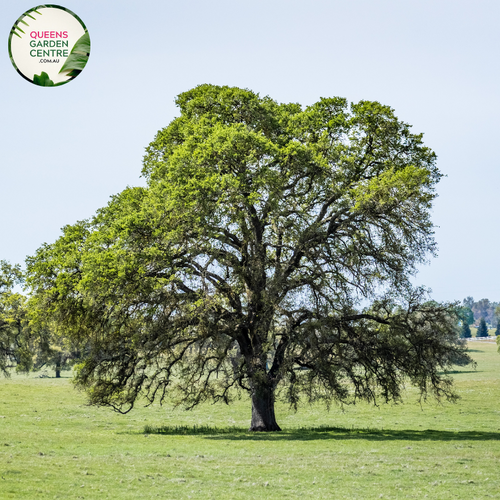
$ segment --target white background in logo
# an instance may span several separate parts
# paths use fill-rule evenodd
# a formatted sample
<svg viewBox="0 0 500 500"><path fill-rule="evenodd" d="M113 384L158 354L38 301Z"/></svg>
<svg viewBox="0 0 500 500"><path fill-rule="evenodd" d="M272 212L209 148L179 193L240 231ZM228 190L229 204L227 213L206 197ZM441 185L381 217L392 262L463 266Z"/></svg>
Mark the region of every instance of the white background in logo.
<svg viewBox="0 0 500 500"><path fill-rule="evenodd" d="M43 47L31 47L30 42L65 40L69 42L67 49L69 54L79 38L84 35L85 30L78 20L65 10L51 7L41 7L36 10L41 14L33 11L21 18L24 23L19 21L18 26L23 30L24 34L16 29L21 38L13 34L11 38L11 53L17 67L26 78L33 80L34 75L39 75L43 72L47 73L54 84L69 81L68 71L59 73L67 58L53 56L31 57L30 50L43 50ZM41 33L50 31L55 32L67 31L68 38L32 38L31 32ZM44 62L58 59L60 62ZM54 49L47 46L45 50Z"/></svg>

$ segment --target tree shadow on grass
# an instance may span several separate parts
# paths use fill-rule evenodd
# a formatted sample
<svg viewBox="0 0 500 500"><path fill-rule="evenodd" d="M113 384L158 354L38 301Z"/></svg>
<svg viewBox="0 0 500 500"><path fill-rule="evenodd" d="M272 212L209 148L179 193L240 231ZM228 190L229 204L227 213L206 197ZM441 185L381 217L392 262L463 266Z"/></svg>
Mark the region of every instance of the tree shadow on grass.
<svg viewBox="0 0 500 500"><path fill-rule="evenodd" d="M471 430L466 431L420 430L413 430L409 429L399 430L371 429L335 427L324 426L320 427L306 427L266 433L250 432L244 428L230 427L190 426L173 426L157 427L145 426L144 434L169 435L179 436L184 435L201 435L207 439L218 440L280 441L338 440L357 440L380 441L396 440L409 441L479 441L500 440L500 432L487 432Z"/></svg>
<svg viewBox="0 0 500 500"><path fill-rule="evenodd" d="M445 375L464 374L476 374L481 373L484 371L482 370L451 370L453 371L439 372L439 375Z"/></svg>

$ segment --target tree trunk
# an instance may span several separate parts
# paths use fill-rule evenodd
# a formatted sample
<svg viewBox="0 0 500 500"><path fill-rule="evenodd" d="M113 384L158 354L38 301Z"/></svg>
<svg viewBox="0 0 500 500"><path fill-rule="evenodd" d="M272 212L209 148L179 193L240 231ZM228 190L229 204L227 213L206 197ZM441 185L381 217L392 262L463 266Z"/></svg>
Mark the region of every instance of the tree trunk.
<svg viewBox="0 0 500 500"><path fill-rule="evenodd" d="M274 389L268 385L263 386L261 385L254 389L252 396L252 415L250 431L264 432L273 431L282 431L276 421L274 407Z"/></svg>
<svg viewBox="0 0 500 500"><path fill-rule="evenodd" d="M60 366L57 366L56 364L55 370L55 374L56 378L60 378L61 374Z"/></svg>

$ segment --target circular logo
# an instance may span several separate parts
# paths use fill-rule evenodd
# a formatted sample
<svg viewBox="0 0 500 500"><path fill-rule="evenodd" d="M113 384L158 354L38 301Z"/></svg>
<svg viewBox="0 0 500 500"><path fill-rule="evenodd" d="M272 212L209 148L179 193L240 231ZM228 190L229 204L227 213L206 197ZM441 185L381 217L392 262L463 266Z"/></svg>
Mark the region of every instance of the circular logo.
<svg viewBox="0 0 500 500"><path fill-rule="evenodd" d="M79 17L69 10L63 7L55 5L40 5L25 12L15 23L9 35L9 55L13 65L22 77L39 86L60 86L70 81L80 74L88 61L90 53L90 39L87 28Z"/></svg>

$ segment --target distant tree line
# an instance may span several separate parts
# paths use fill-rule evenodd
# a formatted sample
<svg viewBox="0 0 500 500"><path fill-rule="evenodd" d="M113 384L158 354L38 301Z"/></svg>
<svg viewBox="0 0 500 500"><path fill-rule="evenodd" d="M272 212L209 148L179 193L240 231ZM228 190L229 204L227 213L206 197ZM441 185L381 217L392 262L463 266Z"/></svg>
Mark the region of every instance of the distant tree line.
<svg viewBox="0 0 500 500"><path fill-rule="evenodd" d="M461 325L461 338L468 338L472 337L470 326L472 325L477 328L476 337L483 337L488 336L488 328L495 328L495 335L500 337L500 303L491 301L485 298L475 302L473 298L469 296L463 300L460 313Z"/></svg>
<svg viewBox="0 0 500 500"><path fill-rule="evenodd" d="M474 325L479 327L480 318L484 318L486 325L490 328L495 328L499 322L500 314L500 302L492 302L488 299L484 298L478 301L474 301L473 297L469 296L463 300L463 306L469 308L472 312L474 319Z"/></svg>

